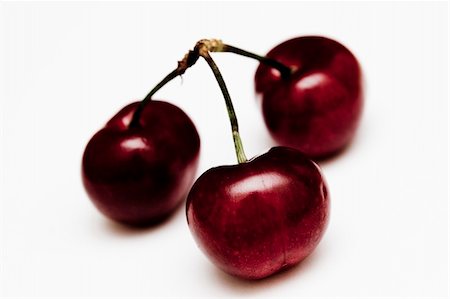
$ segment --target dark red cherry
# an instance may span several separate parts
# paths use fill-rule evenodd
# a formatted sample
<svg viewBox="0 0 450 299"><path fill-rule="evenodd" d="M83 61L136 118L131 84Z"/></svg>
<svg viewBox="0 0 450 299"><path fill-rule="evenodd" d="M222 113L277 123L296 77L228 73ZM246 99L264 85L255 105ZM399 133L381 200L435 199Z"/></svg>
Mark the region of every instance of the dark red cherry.
<svg viewBox="0 0 450 299"><path fill-rule="evenodd" d="M294 70L292 74L286 78L281 76L279 71L262 64L258 67L255 77L255 90L262 100L262 109L265 122L272 136L279 144L295 148L314 158L322 158L332 155L345 147L351 140L355 133L361 116L363 103L362 75L358 62L353 54L341 44L328 38L316 36L306 36L289 40L280 44L266 55L290 67Z"/></svg>
<svg viewBox="0 0 450 299"><path fill-rule="evenodd" d="M88 195L97 208L106 216L116 221L133 225L145 225L160 222L172 213L184 199L195 177L199 157L200 141L196 128L188 116L179 108L166 102L152 100L146 104L139 119L139 126L128 127L134 112L139 104L138 102L130 104L117 113L101 130L94 135L87 145L82 160L82 179Z"/></svg>
<svg viewBox="0 0 450 299"><path fill-rule="evenodd" d="M318 166L297 150L284 147L276 147L266 153L247 162L231 166L223 166L210 169L195 182L188 196L187 203L187 218L190 229L199 246L214 264L229 274L248 279L261 279L300 262L312 252L319 242L327 225L329 213L329 200L326 184Z"/></svg>

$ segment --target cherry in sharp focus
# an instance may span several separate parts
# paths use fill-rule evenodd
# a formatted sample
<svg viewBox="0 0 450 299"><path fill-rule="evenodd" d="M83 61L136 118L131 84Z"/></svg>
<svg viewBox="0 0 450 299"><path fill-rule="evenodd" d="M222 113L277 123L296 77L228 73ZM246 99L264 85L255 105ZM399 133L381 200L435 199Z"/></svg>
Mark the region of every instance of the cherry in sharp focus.
<svg viewBox="0 0 450 299"><path fill-rule="evenodd" d="M219 71L207 52L203 56L211 67L223 91L230 118L237 157L239 165L215 167L205 172L194 184L188 196L186 210L189 227L198 245L214 264L227 273L246 279L260 279L271 275L298 263L308 256L318 244L326 228L329 212L329 199L326 184L318 166L302 153L294 149L283 147L273 148L267 153L248 161L245 156L238 130L238 124L228 92Z"/></svg>
<svg viewBox="0 0 450 299"><path fill-rule="evenodd" d="M204 173L195 183L189 194L187 204L187 215L190 228L199 246L216 265L229 274L248 279L260 279L297 264L309 255L319 243L327 224L329 212L329 202L326 184L318 166L297 150L284 147L275 147L267 153L247 162L231 166L224 166L213 168Z"/></svg>
<svg viewBox="0 0 450 299"><path fill-rule="evenodd" d="M273 138L280 144L296 148L311 157L322 158L329 156L341 150L352 140L358 125L362 111L363 101L362 76L359 64L355 57L346 47L335 41L324 37L312 36L306 36L289 40L278 45L268 53L267 57L276 60L291 69L291 73L284 77L282 72L266 64L260 64L255 75L255 90L261 96L264 120Z"/></svg>
<svg viewBox="0 0 450 299"><path fill-rule="evenodd" d="M192 121L180 108L163 101L152 100L151 96L162 86L183 71L178 67L177 70L168 75L143 101L130 104L121 110L99 131L92 137L85 149L82 161L82 178L84 186L90 198L99 211L112 220L127 224L140 226L158 223L165 219L183 202L194 179L199 159L200 141L197 131Z"/></svg>

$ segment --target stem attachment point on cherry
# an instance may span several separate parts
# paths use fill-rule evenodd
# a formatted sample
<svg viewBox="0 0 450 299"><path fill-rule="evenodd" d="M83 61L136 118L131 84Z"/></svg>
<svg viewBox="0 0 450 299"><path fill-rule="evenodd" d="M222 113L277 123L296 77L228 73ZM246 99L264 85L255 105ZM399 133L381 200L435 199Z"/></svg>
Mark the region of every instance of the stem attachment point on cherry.
<svg viewBox="0 0 450 299"><path fill-rule="evenodd" d="M194 65L199 58L198 52L194 51L189 51L183 58L181 61L178 61L178 65L176 69L175 69L160 81L147 95L140 103L134 113L129 125L130 128L134 128L139 126L139 120L142 112L147 103L152 100L151 98L156 92L173 79L185 73L186 70L193 65Z"/></svg>
<svg viewBox="0 0 450 299"><path fill-rule="evenodd" d="M279 71L282 78L285 79L289 78L295 70L292 68L274 59L265 56L261 56L247 51L224 43L218 39L204 39L197 42L204 45L208 52L227 52L236 54L250 58L255 59L264 64L268 66L276 69Z"/></svg>

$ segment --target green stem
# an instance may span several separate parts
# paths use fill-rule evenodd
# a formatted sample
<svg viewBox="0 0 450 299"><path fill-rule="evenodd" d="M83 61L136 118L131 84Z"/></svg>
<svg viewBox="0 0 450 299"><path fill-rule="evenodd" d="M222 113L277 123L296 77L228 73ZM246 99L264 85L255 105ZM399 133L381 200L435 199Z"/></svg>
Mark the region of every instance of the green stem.
<svg viewBox="0 0 450 299"><path fill-rule="evenodd" d="M216 64L207 51L206 51L199 53L206 61L210 67L219 85L225 100L226 105L231 125L236 154L238 163L243 163L247 162L247 160L239 133L238 123L232 102L227 88L223 78Z"/></svg>

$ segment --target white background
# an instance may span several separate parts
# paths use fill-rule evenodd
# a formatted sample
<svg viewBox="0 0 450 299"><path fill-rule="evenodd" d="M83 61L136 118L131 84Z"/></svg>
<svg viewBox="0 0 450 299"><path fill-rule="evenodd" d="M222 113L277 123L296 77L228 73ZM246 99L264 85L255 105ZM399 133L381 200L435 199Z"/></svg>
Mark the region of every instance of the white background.
<svg viewBox="0 0 450 299"><path fill-rule="evenodd" d="M265 297L443 297L448 295L448 235L449 231L448 178L448 3L337 3L219 3L212 3L93 3L0 4L0 50L1 184L0 295L7 297L86 297L240 296ZM217 270L198 249L189 232L182 207L169 221L155 228L136 231L110 222L97 212L85 194L80 178L80 160L84 147L91 136L124 105L141 98L169 72L198 39L215 37L237 46L263 54L277 44L291 37L312 34L326 35L342 42L354 52L364 68L366 84L366 105L360 129L351 147L336 158L321 164L329 185L332 203L331 222L323 240L312 256L292 270L258 282L248 282L233 278ZM236 163L226 111L220 91L204 61L199 61L183 78L174 80L154 96L182 107L196 124L202 139L202 157L198 175L212 166ZM253 76L257 62L230 54L218 53L213 56L221 68L235 104L247 157L261 154L274 145L267 133L253 95Z"/></svg>

